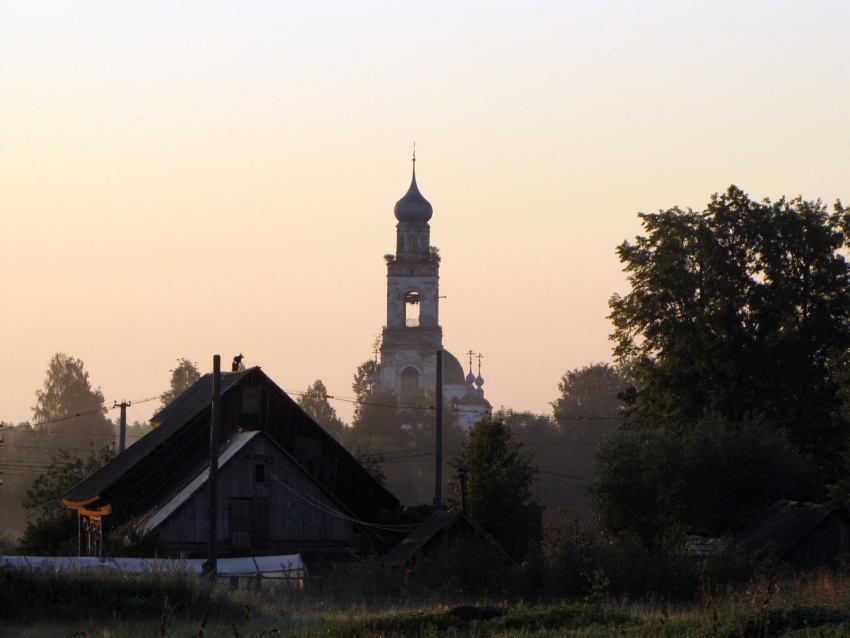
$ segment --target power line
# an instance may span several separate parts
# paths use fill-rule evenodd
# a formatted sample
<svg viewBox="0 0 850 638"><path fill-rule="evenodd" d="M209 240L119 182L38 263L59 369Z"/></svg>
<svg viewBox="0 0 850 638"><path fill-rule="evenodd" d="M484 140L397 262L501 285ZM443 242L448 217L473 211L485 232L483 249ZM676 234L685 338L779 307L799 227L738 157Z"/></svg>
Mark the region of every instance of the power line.
<svg viewBox="0 0 850 638"><path fill-rule="evenodd" d="M334 509L324 504L319 502L313 497L309 495L303 495L286 484L275 475L269 471L270 476L283 487L289 491L295 496L311 506L333 516L367 527L389 531L409 531L417 526L415 525L401 525L395 526L374 524L356 519Z"/></svg>
<svg viewBox="0 0 850 638"><path fill-rule="evenodd" d="M29 423L29 428L23 427L12 427L7 429L8 432L30 432L35 433L40 431L33 429L37 427L66 421L96 414L106 414L108 411L120 408L120 404L117 403L112 406L103 406L99 408L45 420L34 423ZM144 403L161 398L159 396L155 396L133 401L128 401L126 405L132 405L140 403ZM92 436L111 436L98 433L80 433Z"/></svg>
<svg viewBox="0 0 850 638"><path fill-rule="evenodd" d="M284 390L289 395L294 395L311 398L334 400L353 404L409 410L425 410L432 411L436 409L433 405L424 406L420 404L408 404L395 402L362 400L355 397L345 397L331 394L321 395L298 391ZM554 414L550 414L526 412L516 412L504 415L509 423L513 417L522 418L539 418L557 421L627 421L626 417L618 416L577 415L567 416L561 416ZM444 412L467 413L471 411L456 407L444 406Z"/></svg>

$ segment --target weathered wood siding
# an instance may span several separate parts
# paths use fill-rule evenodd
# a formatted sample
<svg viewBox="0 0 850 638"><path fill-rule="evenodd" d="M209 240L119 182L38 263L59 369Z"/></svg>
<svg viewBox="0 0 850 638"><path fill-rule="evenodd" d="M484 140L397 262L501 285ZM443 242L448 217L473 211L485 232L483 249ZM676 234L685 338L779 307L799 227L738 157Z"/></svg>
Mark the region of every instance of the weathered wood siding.
<svg viewBox="0 0 850 638"><path fill-rule="evenodd" d="M802 539L789 553L786 558L797 571L806 571L825 567L834 568L842 566L850 554L850 525L837 511L832 513Z"/></svg>
<svg viewBox="0 0 850 638"><path fill-rule="evenodd" d="M219 469L218 482L219 505L217 523L219 547L236 552L263 551L275 547L287 547L297 544L322 546L326 543L348 545L354 541L356 534L352 523L335 513L341 508L302 469L265 437L257 435L233 458ZM208 499L208 485L205 485L158 527L159 535L168 546L187 549L207 543ZM258 476L257 466L263 467Z"/></svg>

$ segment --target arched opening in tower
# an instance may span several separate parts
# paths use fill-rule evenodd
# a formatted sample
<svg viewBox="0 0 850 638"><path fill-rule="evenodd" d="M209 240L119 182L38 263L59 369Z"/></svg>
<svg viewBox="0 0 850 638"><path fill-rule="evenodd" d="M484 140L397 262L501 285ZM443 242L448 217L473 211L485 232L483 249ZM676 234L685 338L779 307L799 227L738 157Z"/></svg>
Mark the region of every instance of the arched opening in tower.
<svg viewBox="0 0 850 638"><path fill-rule="evenodd" d="M408 327L416 327L420 325L421 296L419 292L415 291L410 291L404 296L405 308L405 325Z"/></svg>
<svg viewBox="0 0 850 638"><path fill-rule="evenodd" d="M401 383L400 392L402 400L411 400L415 398L419 391L419 373L415 368L409 367L402 370L400 379Z"/></svg>

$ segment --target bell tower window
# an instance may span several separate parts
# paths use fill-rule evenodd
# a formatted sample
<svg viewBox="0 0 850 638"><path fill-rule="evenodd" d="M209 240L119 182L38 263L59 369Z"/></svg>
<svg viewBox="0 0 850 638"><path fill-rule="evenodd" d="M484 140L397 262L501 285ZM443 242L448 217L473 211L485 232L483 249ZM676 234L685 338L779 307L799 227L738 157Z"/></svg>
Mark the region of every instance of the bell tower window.
<svg viewBox="0 0 850 638"><path fill-rule="evenodd" d="M401 374L401 400L409 400L415 398L419 390L419 373L415 368L409 367L403 370Z"/></svg>
<svg viewBox="0 0 850 638"><path fill-rule="evenodd" d="M408 327L416 327L420 325L421 297L420 293L416 291L411 291L406 294L404 298L405 308L405 325Z"/></svg>

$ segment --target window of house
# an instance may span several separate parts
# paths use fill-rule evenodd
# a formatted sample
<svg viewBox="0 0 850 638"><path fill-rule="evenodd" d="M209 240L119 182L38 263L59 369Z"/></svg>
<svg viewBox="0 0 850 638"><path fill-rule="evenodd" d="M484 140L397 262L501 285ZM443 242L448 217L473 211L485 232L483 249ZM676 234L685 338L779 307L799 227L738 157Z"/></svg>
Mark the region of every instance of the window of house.
<svg viewBox="0 0 850 638"><path fill-rule="evenodd" d="M254 466L255 468L255 483L266 483L266 478L265 465L263 464L258 464Z"/></svg>

